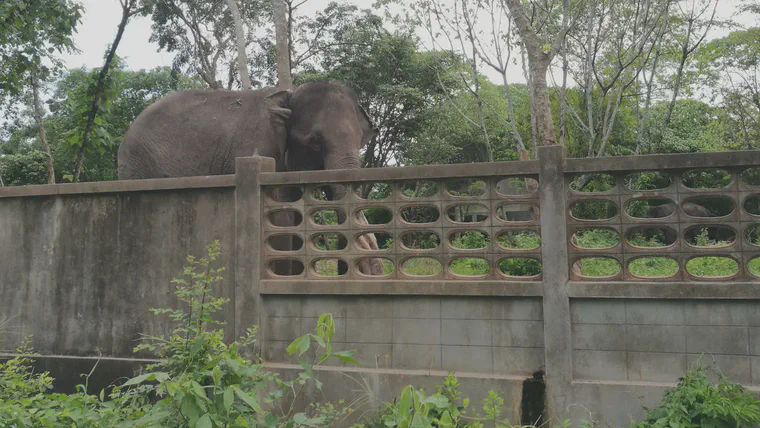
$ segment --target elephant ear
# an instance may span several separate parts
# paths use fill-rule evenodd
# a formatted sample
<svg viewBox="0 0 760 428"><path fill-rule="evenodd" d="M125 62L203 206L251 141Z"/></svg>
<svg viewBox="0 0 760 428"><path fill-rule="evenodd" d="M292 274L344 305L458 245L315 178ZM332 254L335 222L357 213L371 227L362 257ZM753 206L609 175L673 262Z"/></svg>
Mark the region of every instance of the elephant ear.
<svg viewBox="0 0 760 428"><path fill-rule="evenodd" d="M277 144L277 149L280 157L284 156L286 149L287 132L285 124L292 115L292 111L289 107L291 95L291 90L283 90L274 93L266 97L269 102L268 107L270 122L275 133Z"/></svg>
<svg viewBox="0 0 760 428"><path fill-rule="evenodd" d="M374 125L369 115L366 111L361 105L357 104L359 112L359 117L362 127L363 133L361 141L360 148L364 148L379 132L377 128Z"/></svg>

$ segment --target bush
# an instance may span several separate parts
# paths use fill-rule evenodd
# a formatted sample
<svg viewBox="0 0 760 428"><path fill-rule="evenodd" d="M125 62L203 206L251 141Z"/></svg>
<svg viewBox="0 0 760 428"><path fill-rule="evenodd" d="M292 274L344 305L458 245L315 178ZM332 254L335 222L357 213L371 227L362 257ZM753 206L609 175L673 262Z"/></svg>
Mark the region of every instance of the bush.
<svg viewBox="0 0 760 428"><path fill-rule="evenodd" d="M660 427L665 428L673 427L694 428L700 427L711 428L733 428L757 426L760 422L760 402L754 394L746 392L741 385L729 383L724 376L720 374L720 383L716 385L707 378L708 370L698 365L693 369L688 371L685 377L681 380L676 388L667 391L658 407L649 410L644 420L632 426L634 428Z"/></svg>
<svg viewBox="0 0 760 428"><path fill-rule="evenodd" d="M181 279L175 279L175 294L187 309L151 309L155 315L169 315L175 326L170 336L148 336L134 351L149 350L161 358L159 363L145 366L145 372L116 387L107 397L104 390L97 397L88 393L87 384L79 386L76 394L45 394L52 386L52 380L47 373L33 373L29 357L18 357L0 364L0 427L170 427L246 427L253 426L298 428L302 426L316 427L330 424L349 410L315 406L310 415L295 412L294 407L284 403L293 403L306 384L312 383L321 389L321 384L312 375L314 367L334 358L350 363L356 363L352 356L354 351L333 352L331 347L336 325L330 313L319 316L315 333L303 335L290 344L287 351L300 357L310 350L315 352L315 361L298 361L304 369L294 381L284 381L261 365L241 356L240 350L254 343L256 328L249 328L245 336L227 345L223 340L222 322L213 317L229 300L212 296L213 285L222 279L223 268L212 267L219 255L219 246L217 242L207 247L207 256L199 259L189 257ZM32 352L26 341L17 352L27 356Z"/></svg>

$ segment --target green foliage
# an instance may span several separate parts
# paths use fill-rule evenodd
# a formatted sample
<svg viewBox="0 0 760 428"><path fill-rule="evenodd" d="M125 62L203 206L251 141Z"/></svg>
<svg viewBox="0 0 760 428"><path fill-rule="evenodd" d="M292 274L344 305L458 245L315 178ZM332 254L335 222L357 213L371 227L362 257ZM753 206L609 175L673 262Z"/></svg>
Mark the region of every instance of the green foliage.
<svg viewBox="0 0 760 428"><path fill-rule="evenodd" d="M319 316L315 333L296 338L287 351L300 357L312 349L318 356L316 362L299 361L303 370L295 380L283 380L260 364L247 360L240 351L254 344L256 328L250 328L244 337L229 344L224 342L223 322L215 318L229 300L213 296L214 285L222 280L223 268L215 268L214 263L220 255L219 244L215 242L207 247L207 255L201 258L189 257L182 278L173 281L176 285L175 295L185 308L171 309L152 309L153 314L169 317L175 326L169 336L145 336L145 342L135 347L135 352L148 351L160 357L160 363L145 366L143 373L117 386L107 398L104 390L97 396L88 394L86 382L75 394L45 394L52 386L52 380L47 373L33 373L30 357L17 357L0 364L0 427L130 427L242 427L257 426L291 428L328 426L337 418L345 415L350 410L331 406L313 406L311 415L296 412L292 405L306 385L323 386L313 375L314 367L332 358L347 363L355 363L353 350L333 352L332 341L335 331L335 323L330 313ZM26 340L18 351L21 355L30 355L31 351Z"/></svg>
<svg viewBox="0 0 760 428"><path fill-rule="evenodd" d="M698 365L687 372L676 388L667 391L661 403L655 409L649 409L645 420L633 425L632 428L668 428L672 427L695 428L731 428L757 426L760 422L760 402L754 394L747 392L741 385L729 383L723 375L719 373L720 383L716 385L708 379L708 370Z"/></svg>
<svg viewBox="0 0 760 428"><path fill-rule="evenodd" d="M42 393L52 388L52 379L48 372L34 373L32 366L33 361L30 357L35 356L31 346L32 336L27 336L16 350L17 356L4 362L0 361L0 402L19 400L20 399Z"/></svg>
<svg viewBox="0 0 760 428"><path fill-rule="evenodd" d="M30 73L35 73L40 80L44 80L50 72L61 67L54 54L73 51L73 35L82 15L82 7L78 2L70 0L13 0L0 2L0 76L0 103L5 96L18 97L29 83Z"/></svg>
<svg viewBox="0 0 760 428"><path fill-rule="evenodd" d="M117 176L116 154L120 143L129 126L144 108L171 92L182 89L200 87L199 81L174 72L165 67L151 70L127 71L120 61L118 66L112 67L105 82L105 91L101 99L101 106L89 149L85 156L85 170L82 178L86 181L116 180ZM48 102L50 113L45 119L45 127L54 162L57 182L62 182L74 169L96 82L98 71L79 68L67 72L57 80L53 94ZM10 137L4 142L0 142L0 174L7 185L44 184L47 173L45 164L47 159L38 140L37 125L29 118L5 124Z"/></svg>

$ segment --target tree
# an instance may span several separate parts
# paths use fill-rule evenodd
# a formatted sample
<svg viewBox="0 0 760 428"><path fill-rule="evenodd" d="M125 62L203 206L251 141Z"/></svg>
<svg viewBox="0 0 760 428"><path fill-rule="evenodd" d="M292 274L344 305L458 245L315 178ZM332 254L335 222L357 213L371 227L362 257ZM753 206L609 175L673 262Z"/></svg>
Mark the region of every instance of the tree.
<svg viewBox="0 0 760 428"><path fill-rule="evenodd" d="M328 32L324 38L331 42L325 45L318 65L321 72L305 72L296 75L298 83L311 80L332 79L347 83L356 91L361 104L371 117L378 132L377 137L369 142L362 159L362 167L384 167L397 160L396 156L405 144L409 144L420 130L427 110L444 97L435 74L430 72L430 67L448 63L453 69L458 60L447 53L435 52L419 52L414 36L406 31L390 33L385 30L381 18L365 10L360 16L353 17L347 22Z"/></svg>
<svg viewBox="0 0 760 428"><path fill-rule="evenodd" d="M586 13L581 22L568 37L572 42L569 48L575 63L574 81L583 82L584 103L585 111L580 112L570 103L566 103L571 117L586 135L587 147L586 156L604 156L608 148L618 114L627 91L631 88L635 88L641 73L649 63L661 40L671 0L625 0L613 2L590 0L586 3Z"/></svg>
<svg viewBox="0 0 760 428"><path fill-rule="evenodd" d="M238 8L235 0L227 0L228 5L233 18L233 20L235 27L235 35L237 51L238 70L242 86L244 90L251 90L251 84L248 68L246 50L246 39L244 25Z"/></svg>
<svg viewBox="0 0 760 428"><path fill-rule="evenodd" d="M55 54L73 50L74 46L72 38L81 17L81 5L68 0L36 0L20 2L3 2L0 6L0 56L3 60L0 65L0 103L16 104L25 88L30 90L33 115L36 122L40 140L47 160L47 183L55 183L55 176L52 154L48 145L44 122L44 113L41 103L40 88L44 81L57 73L61 65Z"/></svg>
<svg viewBox="0 0 760 428"><path fill-rule="evenodd" d="M223 0L142 0L143 14L150 15L153 22L150 40L159 44L160 49L175 53L172 67L179 72L199 75L209 88L218 89L225 87L222 81L222 75L227 77L227 88L232 89L238 69L238 49L234 43L236 27L229 4ZM267 49L266 35L261 39L254 37L252 32L266 22L271 22L271 9L267 0L246 0L239 9L242 24L250 30L245 36L245 46L259 45ZM266 59L268 52L259 52L254 58Z"/></svg>
<svg viewBox="0 0 760 428"><path fill-rule="evenodd" d="M684 31L680 26L673 33L679 52L678 63L672 90L672 95L664 121L666 126L669 124L673 110L681 88L685 67L690 57L705 39L708 33L715 23L715 15L719 0L699 0L677 1L677 15L672 21L680 23L686 27ZM684 9L684 3L692 3Z"/></svg>
<svg viewBox="0 0 760 428"><path fill-rule="evenodd" d="M291 89L293 85L293 81L291 73L290 48L290 26L288 20L288 12L286 8L285 0L272 0L276 41L277 69L278 86L283 89Z"/></svg>
<svg viewBox="0 0 760 428"><path fill-rule="evenodd" d="M757 142L760 137L760 27L753 27L745 30L735 31L724 37L709 42L699 51L697 57L698 69L703 77L703 86L711 89L712 100L718 100L730 131L732 146L747 149L759 147Z"/></svg>
<svg viewBox="0 0 760 428"><path fill-rule="evenodd" d="M89 146L91 135L96 124L96 119L102 107L101 99L104 94L107 76L115 57L118 48L129 20L141 10L138 7L138 0L119 0L121 7L122 16L118 26L116 35L107 52L104 64L99 72L92 96L92 100L83 134L82 140L73 177L73 182L79 182L80 177L84 163L84 155Z"/></svg>
<svg viewBox="0 0 760 428"><path fill-rule="evenodd" d="M533 96L532 116L536 124L536 143L543 145L553 145L557 143L551 109L547 83L547 72L554 57L562 46L566 35L578 17L573 17L573 11L568 0L563 0L561 19L561 25L552 25L549 14L555 6L553 2L546 6L530 2L525 4L532 5L533 9L544 13L527 14L522 0L504 0L515 23L523 48L528 60L529 82Z"/></svg>

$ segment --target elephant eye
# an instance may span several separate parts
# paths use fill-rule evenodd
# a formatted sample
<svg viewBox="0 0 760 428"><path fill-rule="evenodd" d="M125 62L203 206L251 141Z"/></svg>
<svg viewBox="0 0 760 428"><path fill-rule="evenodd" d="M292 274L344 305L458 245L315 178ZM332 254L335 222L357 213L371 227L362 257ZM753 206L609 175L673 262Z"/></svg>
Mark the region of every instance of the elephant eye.
<svg viewBox="0 0 760 428"><path fill-rule="evenodd" d="M324 139L319 135L313 135L311 139L310 144L316 149L320 150L323 148L324 144Z"/></svg>

